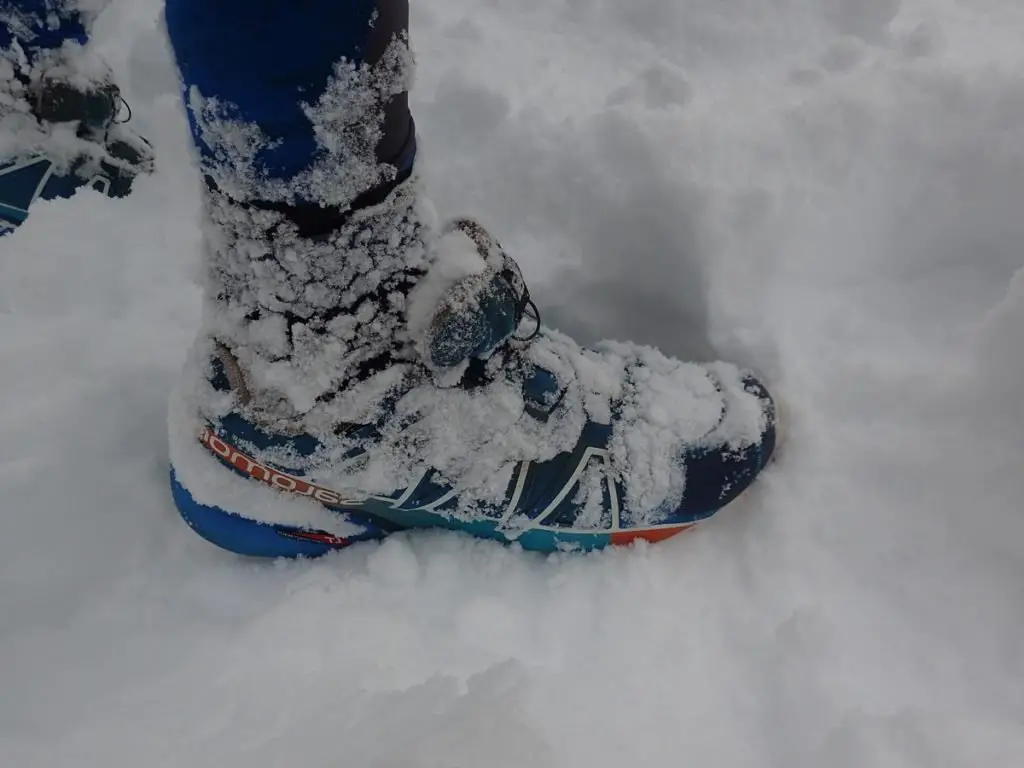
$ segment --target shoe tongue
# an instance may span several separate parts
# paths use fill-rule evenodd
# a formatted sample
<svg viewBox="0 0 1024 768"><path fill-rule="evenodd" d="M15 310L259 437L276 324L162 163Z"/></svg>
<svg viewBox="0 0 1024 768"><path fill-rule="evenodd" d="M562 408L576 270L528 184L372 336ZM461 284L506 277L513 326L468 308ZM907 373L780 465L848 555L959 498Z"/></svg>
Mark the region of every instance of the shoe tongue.
<svg viewBox="0 0 1024 768"><path fill-rule="evenodd" d="M541 367L534 367L532 371L523 381L523 389L524 403L527 410L534 417L545 421L561 399L563 391L554 373Z"/></svg>
<svg viewBox="0 0 1024 768"><path fill-rule="evenodd" d="M524 396L539 403L545 403L556 397L559 393L559 384L555 374L541 367L534 367L531 375L524 380L523 391Z"/></svg>

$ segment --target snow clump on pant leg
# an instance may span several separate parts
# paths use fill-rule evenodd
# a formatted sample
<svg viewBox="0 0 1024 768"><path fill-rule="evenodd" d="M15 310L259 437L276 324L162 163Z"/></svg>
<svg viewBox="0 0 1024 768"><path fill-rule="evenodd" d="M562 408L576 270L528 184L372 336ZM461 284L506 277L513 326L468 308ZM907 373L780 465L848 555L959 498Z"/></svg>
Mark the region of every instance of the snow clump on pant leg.
<svg viewBox="0 0 1024 768"><path fill-rule="evenodd" d="M316 102L302 107L311 124L317 145L317 154L305 170L287 179L272 177L260 164L259 153L273 144L257 124L238 119L234 105L217 98L207 97L194 85L187 95L188 107L203 142L213 155L201 159L201 170L217 187L237 200L255 200L286 203L308 202L345 209L361 194L394 180L397 172L393 166L377 161L376 148L381 139L385 105L394 97L409 90L414 76L414 60L405 37L396 37L374 65L357 65L343 58L335 64L334 73Z"/></svg>

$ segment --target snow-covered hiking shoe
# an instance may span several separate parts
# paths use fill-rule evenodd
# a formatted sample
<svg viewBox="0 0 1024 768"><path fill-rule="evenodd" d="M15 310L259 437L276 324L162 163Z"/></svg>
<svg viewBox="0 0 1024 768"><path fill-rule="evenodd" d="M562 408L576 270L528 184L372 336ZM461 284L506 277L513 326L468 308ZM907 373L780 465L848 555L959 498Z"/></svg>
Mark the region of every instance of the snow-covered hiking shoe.
<svg viewBox="0 0 1024 768"><path fill-rule="evenodd" d="M398 186L383 203L356 212L329 238L304 239L282 213L233 203L214 193L211 199L210 269L204 327L170 407L172 485L175 502L189 525L206 539L236 553L264 556L313 556L410 528L450 528L540 551L593 548L670 537L713 515L747 488L767 463L775 444L775 412L771 398L758 379L728 364L688 364L636 344L608 342L587 350L562 334L540 326L517 268L483 228L461 221L425 246L428 224L412 180ZM399 258L404 266L382 284L381 261ZM373 232L394 232L387 241L375 239Z"/></svg>
<svg viewBox="0 0 1024 768"><path fill-rule="evenodd" d="M70 47L47 53L32 67L0 58L0 89L0 234L8 233L26 220L32 204L39 199L69 198L86 186L112 197L127 196L137 175L152 171L153 154L149 143L123 126L131 114L105 67L93 63L83 72L81 65L85 57L69 58Z"/></svg>

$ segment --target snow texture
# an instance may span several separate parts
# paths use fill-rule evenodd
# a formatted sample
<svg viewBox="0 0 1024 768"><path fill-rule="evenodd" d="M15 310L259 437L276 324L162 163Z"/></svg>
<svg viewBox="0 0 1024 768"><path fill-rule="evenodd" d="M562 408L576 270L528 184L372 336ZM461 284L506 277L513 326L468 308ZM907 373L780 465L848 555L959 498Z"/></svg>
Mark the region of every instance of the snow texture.
<svg viewBox="0 0 1024 768"><path fill-rule="evenodd" d="M411 30L420 65L413 104L424 147L422 174L440 213L479 217L518 259L547 320L581 338L633 338L689 360L713 352L763 372L784 401L788 438L778 461L739 506L671 542L591 555L538 556L448 533L403 535L316 562L258 563L223 554L180 522L167 493L167 400L201 320L199 183L154 0L115 0L98 21L97 40L125 88L138 127L156 141L159 170L124 201L86 192L69 201L40 204L17 235L0 240L0 504L0 756L13 766L535 766L545 768L703 764L735 768L1014 768L1024 763L1024 516L1024 412L1020 407L1024 310L1024 80L1024 10L1013 0L872 2L522 0L414 2Z"/></svg>
<svg viewBox="0 0 1024 768"><path fill-rule="evenodd" d="M418 192L419 181L414 177L401 185L380 205L354 212L346 224L326 238L300 238L294 225L281 213L240 205L219 191L206 191L206 218L204 332L229 347L249 379L249 389L257 399L251 404L268 424L304 414L308 429L327 434L334 428L319 410L310 415L321 395L340 389L348 392L347 382L356 376L361 366L389 353L400 359L408 345L405 314L406 297L426 268L427 256L422 230L429 225L430 210L424 212Z"/></svg>
<svg viewBox="0 0 1024 768"><path fill-rule="evenodd" d="M382 135L383 107L392 97L409 90L413 85L414 64L407 40L395 38L374 65L358 65L343 59L337 63L324 91L314 104L305 104L303 110L312 125L319 153L313 164L296 176L286 180L268 176L261 165L259 153L272 144L256 124L236 118L234 105L204 95L193 85L188 95L188 106L204 143L211 151L212 158L203 157L203 171L225 192L237 200L251 199L292 203L299 201L327 206L347 207L358 195L394 179L396 171L393 166L376 163L375 150Z"/></svg>

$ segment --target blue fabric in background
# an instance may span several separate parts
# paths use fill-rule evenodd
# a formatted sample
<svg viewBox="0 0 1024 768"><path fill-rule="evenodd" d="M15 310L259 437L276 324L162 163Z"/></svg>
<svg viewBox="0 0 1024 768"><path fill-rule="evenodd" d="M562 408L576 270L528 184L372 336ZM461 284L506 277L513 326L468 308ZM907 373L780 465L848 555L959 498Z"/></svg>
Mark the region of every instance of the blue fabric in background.
<svg viewBox="0 0 1024 768"><path fill-rule="evenodd" d="M314 103L323 91L336 63L343 57L360 64L366 52L377 0L167 0L165 9L168 32L183 79L185 93L195 85L204 98L215 97L234 106L232 118L253 123L276 145L260 151L256 159L270 178L289 179L307 167L315 157L317 146L310 122L302 111L302 103ZM196 144L207 157L213 156L192 123Z"/></svg>

